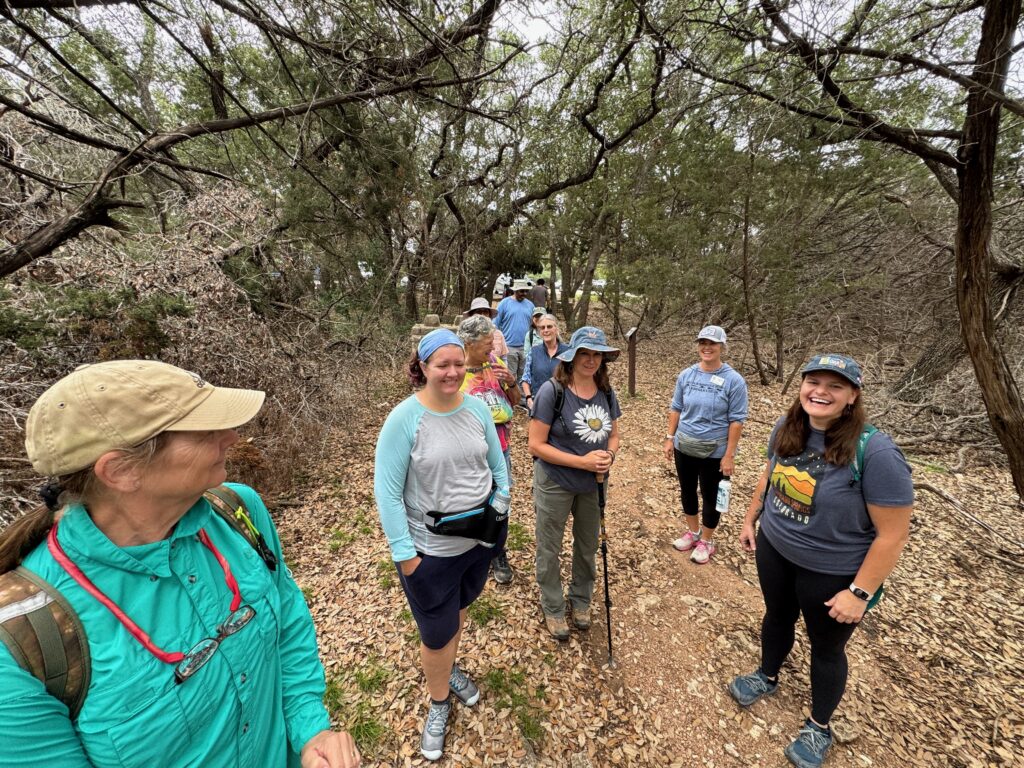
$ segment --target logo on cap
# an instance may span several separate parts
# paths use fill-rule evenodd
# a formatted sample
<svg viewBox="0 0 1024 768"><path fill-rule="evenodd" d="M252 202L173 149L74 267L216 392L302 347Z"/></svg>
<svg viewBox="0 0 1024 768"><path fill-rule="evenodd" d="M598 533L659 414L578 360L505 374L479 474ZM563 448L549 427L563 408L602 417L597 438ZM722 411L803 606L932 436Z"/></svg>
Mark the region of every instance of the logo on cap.
<svg viewBox="0 0 1024 768"><path fill-rule="evenodd" d="M819 364L833 366L845 370L848 365L844 359L827 356L821 356Z"/></svg>
<svg viewBox="0 0 1024 768"><path fill-rule="evenodd" d="M201 389L206 386L206 382L197 374L189 371L186 371L195 383L197 388Z"/></svg>

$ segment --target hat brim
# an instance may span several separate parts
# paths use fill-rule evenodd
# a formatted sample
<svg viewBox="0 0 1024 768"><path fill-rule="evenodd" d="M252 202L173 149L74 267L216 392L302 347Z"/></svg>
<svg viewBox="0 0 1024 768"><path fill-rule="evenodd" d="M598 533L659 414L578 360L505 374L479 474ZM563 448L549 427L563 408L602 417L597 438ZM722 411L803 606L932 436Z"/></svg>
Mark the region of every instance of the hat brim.
<svg viewBox="0 0 1024 768"><path fill-rule="evenodd" d="M621 350L607 346L601 345L596 345L585 344L572 348L556 356L559 361L566 362L572 362L578 349L587 349L593 351L601 352L607 362L613 362L619 357Z"/></svg>
<svg viewBox="0 0 1024 768"><path fill-rule="evenodd" d="M467 318L471 316L475 313L481 311L479 310L487 309L489 313L490 318L494 318L497 314L498 311L492 307L480 307L476 309L468 309L463 313L463 317Z"/></svg>
<svg viewBox="0 0 1024 768"><path fill-rule="evenodd" d="M697 341L704 340L711 341L715 343L723 344L727 342L726 341L713 338L709 336L699 336L695 338Z"/></svg>
<svg viewBox="0 0 1024 768"><path fill-rule="evenodd" d="M801 372L801 377L814 372L830 372L842 377L852 384L856 389L862 389L862 382L858 382L854 376L847 372L841 369L824 366L817 366L813 367L807 366Z"/></svg>
<svg viewBox="0 0 1024 768"><path fill-rule="evenodd" d="M242 425L253 419L261 409L265 400L265 393L261 391L217 387L199 406L195 408L182 419L167 427L164 431L194 431L231 429Z"/></svg>

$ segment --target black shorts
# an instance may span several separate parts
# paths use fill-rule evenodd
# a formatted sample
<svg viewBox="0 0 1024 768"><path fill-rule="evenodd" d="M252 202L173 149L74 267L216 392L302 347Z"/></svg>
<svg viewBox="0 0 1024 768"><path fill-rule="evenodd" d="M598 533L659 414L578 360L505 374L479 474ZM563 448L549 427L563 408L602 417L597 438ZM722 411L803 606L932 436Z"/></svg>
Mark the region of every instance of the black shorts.
<svg viewBox="0 0 1024 768"><path fill-rule="evenodd" d="M459 611L469 606L481 593L486 583L490 563L494 550L478 544L461 555L446 557L420 554L421 562L413 573L406 578L398 567L399 578L418 627L422 642L428 649L439 650L449 643L459 630Z"/></svg>

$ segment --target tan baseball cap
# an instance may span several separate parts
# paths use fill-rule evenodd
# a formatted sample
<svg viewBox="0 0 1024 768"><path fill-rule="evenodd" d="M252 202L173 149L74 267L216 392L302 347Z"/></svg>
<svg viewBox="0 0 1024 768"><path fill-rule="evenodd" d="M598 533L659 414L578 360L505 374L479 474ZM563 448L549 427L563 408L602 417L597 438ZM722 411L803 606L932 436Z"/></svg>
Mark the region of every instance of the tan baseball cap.
<svg viewBox="0 0 1024 768"><path fill-rule="evenodd" d="M260 391L214 387L195 374L169 364L150 360L119 360L81 366L51 386L31 408L26 425L26 448L29 459L37 472L49 476L65 475L89 467L106 452L134 447L164 431L197 431L235 428L251 420L263 405L265 394Z"/></svg>

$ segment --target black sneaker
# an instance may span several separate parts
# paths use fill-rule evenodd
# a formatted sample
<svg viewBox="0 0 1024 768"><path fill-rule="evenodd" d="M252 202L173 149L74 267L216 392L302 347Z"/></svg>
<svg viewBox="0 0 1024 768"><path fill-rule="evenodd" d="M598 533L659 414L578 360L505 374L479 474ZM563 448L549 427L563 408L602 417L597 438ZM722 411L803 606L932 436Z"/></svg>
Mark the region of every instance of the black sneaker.
<svg viewBox="0 0 1024 768"><path fill-rule="evenodd" d="M492 573L495 582L499 584L506 585L512 582L514 575L505 553L503 553L494 557L491 563Z"/></svg>

